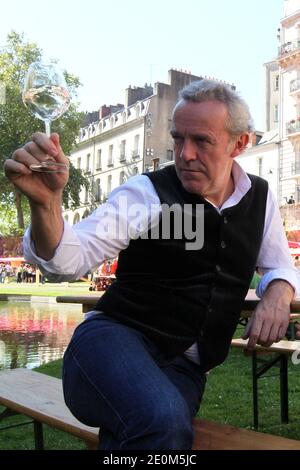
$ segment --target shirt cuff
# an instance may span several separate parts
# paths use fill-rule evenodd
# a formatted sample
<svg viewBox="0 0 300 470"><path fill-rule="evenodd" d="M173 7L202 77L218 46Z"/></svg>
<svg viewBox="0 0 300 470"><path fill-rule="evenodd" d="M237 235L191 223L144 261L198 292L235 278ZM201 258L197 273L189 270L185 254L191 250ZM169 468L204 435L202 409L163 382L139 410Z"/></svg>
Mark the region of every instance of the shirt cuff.
<svg viewBox="0 0 300 470"><path fill-rule="evenodd" d="M26 231L23 238L24 258L30 263L40 266L42 270L51 273L60 273L62 272L67 275L74 273L74 267L70 261L74 256L74 246L79 248L80 243L69 224L64 220L64 225L63 234L59 244L56 249L53 258L49 260L45 260L37 255L34 243L31 237L31 225Z"/></svg>
<svg viewBox="0 0 300 470"><path fill-rule="evenodd" d="M295 297L300 295L300 276L297 270L289 269L276 269L268 272L264 274L259 283L256 289L256 295L260 298L262 298L268 286L272 281L277 280L283 280L288 282L294 288L295 292Z"/></svg>

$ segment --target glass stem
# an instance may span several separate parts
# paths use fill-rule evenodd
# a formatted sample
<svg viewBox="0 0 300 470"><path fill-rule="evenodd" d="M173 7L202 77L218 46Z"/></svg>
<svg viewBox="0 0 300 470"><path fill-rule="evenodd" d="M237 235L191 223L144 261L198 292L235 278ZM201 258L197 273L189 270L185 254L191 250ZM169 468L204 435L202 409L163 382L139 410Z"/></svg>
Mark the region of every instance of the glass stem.
<svg viewBox="0 0 300 470"><path fill-rule="evenodd" d="M49 120L45 120L45 129L47 137L50 137L51 133L50 126L50 122Z"/></svg>

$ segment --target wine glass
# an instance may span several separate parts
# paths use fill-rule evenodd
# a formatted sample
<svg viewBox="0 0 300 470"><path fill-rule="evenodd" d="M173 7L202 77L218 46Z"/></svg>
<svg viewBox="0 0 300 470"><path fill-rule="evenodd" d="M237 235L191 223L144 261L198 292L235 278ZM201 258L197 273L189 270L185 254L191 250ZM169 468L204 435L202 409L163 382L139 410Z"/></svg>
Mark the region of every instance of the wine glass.
<svg viewBox="0 0 300 470"><path fill-rule="evenodd" d="M66 112L69 107L71 98L70 93L67 87L63 73L55 63L34 62L29 67L25 81L22 97L25 105L38 118L45 122L46 135L50 138L50 122L60 117ZM68 164L56 162L50 155L47 159L39 164L30 165L30 170L41 172L64 172L68 171Z"/></svg>

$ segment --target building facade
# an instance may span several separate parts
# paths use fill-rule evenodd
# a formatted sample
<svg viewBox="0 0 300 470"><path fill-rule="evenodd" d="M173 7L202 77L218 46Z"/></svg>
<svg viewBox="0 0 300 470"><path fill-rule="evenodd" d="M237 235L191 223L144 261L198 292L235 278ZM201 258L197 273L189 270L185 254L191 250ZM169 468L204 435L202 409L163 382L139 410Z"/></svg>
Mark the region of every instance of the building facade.
<svg viewBox="0 0 300 470"><path fill-rule="evenodd" d="M246 151L237 157L236 160L247 173L257 175L267 180L271 189L275 195L278 193L278 177L279 171L278 162L278 149L279 141L278 130L276 128L263 134L260 131L253 134L252 139Z"/></svg>
<svg viewBox="0 0 300 470"><path fill-rule="evenodd" d="M300 0L284 0L283 9L284 14L277 32L278 48L277 57L271 61L265 64L266 78L265 101L266 123L266 133L257 147L248 150L239 160L245 169L252 168L253 172L262 176L267 179L278 200L279 206L285 206L290 200L300 204Z"/></svg>
<svg viewBox="0 0 300 470"><path fill-rule="evenodd" d="M155 83L154 88L147 85L143 87L129 87L125 92L124 104L101 106L98 114L92 113L88 116L87 125L80 130L75 149L71 154L70 159L75 167L81 169L90 181L90 190L81 190L80 199L81 203L75 212L70 210L64 212L65 219L71 224L77 223L89 214L100 204L105 201L113 189L117 187L133 175L152 170L160 165L173 160L173 142L170 134L172 111L177 100L179 91L190 82L203 78L185 71L170 69L168 77L168 83Z"/></svg>
<svg viewBox="0 0 300 470"><path fill-rule="evenodd" d="M300 201L300 0L285 0L284 5L284 16L282 20L279 35L280 43L278 53L278 61L280 76L280 124L279 128L280 148L279 156L280 184L279 201L281 204L292 196L298 204Z"/></svg>

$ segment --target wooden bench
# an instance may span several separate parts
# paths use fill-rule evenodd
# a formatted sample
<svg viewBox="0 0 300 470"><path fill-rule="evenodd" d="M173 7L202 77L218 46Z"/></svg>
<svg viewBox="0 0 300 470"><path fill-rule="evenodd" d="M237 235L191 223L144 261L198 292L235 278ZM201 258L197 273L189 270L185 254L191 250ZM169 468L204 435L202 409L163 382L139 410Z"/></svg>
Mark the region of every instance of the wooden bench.
<svg viewBox="0 0 300 470"><path fill-rule="evenodd" d="M274 343L268 348L258 345L251 351L247 349L248 341L240 338L231 340L231 347L243 349L245 354L251 356L252 360L252 371L253 393L253 424L256 429L258 426L258 380L273 367L279 365L280 393L281 421L283 423L288 423L289 418L288 415L288 357L296 351L300 351L300 341L294 341L282 340L276 343ZM272 355L270 359L270 354Z"/></svg>
<svg viewBox="0 0 300 470"><path fill-rule="evenodd" d="M73 417L64 403L61 380L27 369L15 369L0 372L0 402L6 409L2 414L0 420L13 414L22 414L31 418L34 423L35 449L44 449L42 424L46 424L66 432L84 441L89 449L96 449L98 445L98 429L83 425ZM275 436L208 421L197 418L194 422L195 436L193 450L256 450L300 450L300 441Z"/></svg>

